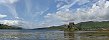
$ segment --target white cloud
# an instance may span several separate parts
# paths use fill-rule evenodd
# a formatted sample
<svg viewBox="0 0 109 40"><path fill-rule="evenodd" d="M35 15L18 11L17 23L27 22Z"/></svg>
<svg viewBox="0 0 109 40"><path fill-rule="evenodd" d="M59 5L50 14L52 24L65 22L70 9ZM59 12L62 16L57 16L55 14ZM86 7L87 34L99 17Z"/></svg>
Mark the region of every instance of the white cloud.
<svg viewBox="0 0 109 40"><path fill-rule="evenodd" d="M64 10L68 9L74 5L75 3L79 1L80 0L75 0L75 1L69 4L65 5L64 5L61 7L56 10Z"/></svg>
<svg viewBox="0 0 109 40"><path fill-rule="evenodd" d="M7 7L9 11L15 18L19 18L17 13L16 10L15 6L13 4L19 1L17 0L0 0L0 5L3 5Z"/></svg>
<svg viewBox="0 0 109 40"><path fill-rule="evenodd" d="M19 0L0 0L0 4L12 4L18 1Z"/></svg>
<svg viewBox="0 0 109 40"><path fill-rule="evenodd" d="M106 1L105 6L105 8L109 7L109 1Z"/></svg>
<svg viewBox="0 0 109 40"><path fill-rule="evenodd" d="M78 9L75 14L76 16L74 17L78 18L74 21L90 21L88 20L96 21L100 21L107 20L106 17L106 15L109 16L108 10L109 8L108 4L109 5L108 3L107 5L108 1L101 0L93 4L92 8L91 8L87 10L79 8L78 7L79 11ZM109 18L108 17L108 19L109 19Z"/></svg>
<svg viewBox="0 0 109 40"><path fill-rule="evenodd" d="M16 20L0 20L0 24L5 24L10 26L13 25L18 25L18 22L20 21Z"/></svg>
<svg viewBox="0 0 109 40"><path fill-rule="evenodd" d="M57 4L57 8L59 8L63 5L65 4L62 2L58 2Z"/></svg>
<svg viewBox="0 0 109 40"><path fill-rule="evenodd" d="M8 15L4 15L0 14L0 18L8 17L6 16Z"/></svg>
<svg viewBox="0 0 109 40"><path fill-rule="evenodd" d="M87 9L87 8L78 8L76 12L72 12L72 10L66 10L69 9L70 6L67 8L66 7L62 7L65 8L65 10L59 10L59 11L57 11L55 14L53 14L50 16L49 14L47 17L52 17L53 20L55 18L56 19L62 20L62 21L64 22L64 21L70 22L70 21L74 21L74 22L91 21L92 20L92 21L103 21L103 20L109 20L108 16L109 17L109 12L108 11L109 11L109 1L106 1L106 0L100 0L99 1L93 4L91 8L90 7ZM66 6L68 6L67 4ZM52 16L54 16L53 18ZM63 20L65 20L63 21Z"/></svg>
<svg viewBox="0 0 109 40"><path fill-rule="evenodd" d="M89 2L89 0L81 0L83 1L79 0L78 3L80 5L82 5Z"/></svg>
<svg viewBox="0 0 109 40"><path fill-rule="evenodd" d="M43 17L45 18L51 18L53 14L49 13L45 16Z"/></svg>
<svg viewBox="0 0 109 40"><path fill-rule="evenodd" d="M6 5L4 6L8 7L8 11L14 16L12 17L19 19L18 14L16 10L15 6Z"/></svg>
<svg viewBox="0 0 109 40"><path fill-rule="evenodd" d="M58 8L57 10L65 10L68 9L73 6L73 5L76 4L76 3L80 5L82 5L91 1L90 0L83 0L81 1L81 0L64 0L68 4L61 6L63 4L61 3L57 5L57 8ZM61 6L61 7L60 7Z"/></svg>
<svg viewBox="0 0 109 40"><path fill-rule="evenodd" d="M65 11L59 11L55 14L57 15L54 15L55 17L64 21L73 19L73 15L71 13L73 12Z"/></svg>

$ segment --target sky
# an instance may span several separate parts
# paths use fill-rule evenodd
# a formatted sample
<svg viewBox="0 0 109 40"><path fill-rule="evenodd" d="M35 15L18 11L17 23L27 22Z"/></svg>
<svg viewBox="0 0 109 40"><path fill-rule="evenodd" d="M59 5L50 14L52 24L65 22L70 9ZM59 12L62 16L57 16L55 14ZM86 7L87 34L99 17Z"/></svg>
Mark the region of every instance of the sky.
<svg viewBox="0 0 109 40"><path fill-rule="evenodd" d="M54 26L60 26L58 25L68 24L70 22L78 23L82 22L91 21L108 21L109 19L109 1L107 0L0 0L0 23L3 24L9 25L13 25L24 28L28 29L39 28Z"/></svg>

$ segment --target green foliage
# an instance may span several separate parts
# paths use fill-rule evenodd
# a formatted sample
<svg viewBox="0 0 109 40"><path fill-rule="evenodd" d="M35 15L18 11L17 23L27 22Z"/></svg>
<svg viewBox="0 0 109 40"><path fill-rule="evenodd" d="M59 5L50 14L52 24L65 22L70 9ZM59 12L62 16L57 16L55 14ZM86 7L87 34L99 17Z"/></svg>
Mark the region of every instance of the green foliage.
<svg viewBox="0 0 109 40"><path fill-rule="evenodd" d="M84 22L76 24L77 26L78 24L78 29L83 30L98 30L104 28L109 28L109 21L98 22L94 22L90 21L88 22Z"/></svg>

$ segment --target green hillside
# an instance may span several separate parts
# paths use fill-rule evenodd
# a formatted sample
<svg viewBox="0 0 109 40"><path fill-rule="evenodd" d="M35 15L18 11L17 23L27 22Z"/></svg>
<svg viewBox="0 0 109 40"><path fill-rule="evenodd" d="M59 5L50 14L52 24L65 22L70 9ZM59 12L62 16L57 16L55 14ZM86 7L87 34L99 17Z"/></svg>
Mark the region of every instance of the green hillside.
<svg viewBox="0 0 109 40"><path fill-rule="evenodd" d="M75 24L73 23L69 23L69 25L65 25L57 26L53 26L46 29L53 30L59 30L70 31L79 30Z"/></svg>
<svg viewBox="0 0 109 40"><path fill-rule="evenodd" d="M108 29L109 27L109 21L98 22L94 22L90 21L88 22L83 22L76 24L79 29L82 30L97 30Z"/></svg>
<svg viewBox="0 0 109 40"><path fill-rule="evenodd" d="M82 30L87 31L88 29L88 31L92 30L90 31L95 30L109 30L109 21L105 21L99 22L87 21L89 22L82 22L77 24L69 23L69 25L65 25L57 26L53 26L46 29L55 30Z"/></svg>

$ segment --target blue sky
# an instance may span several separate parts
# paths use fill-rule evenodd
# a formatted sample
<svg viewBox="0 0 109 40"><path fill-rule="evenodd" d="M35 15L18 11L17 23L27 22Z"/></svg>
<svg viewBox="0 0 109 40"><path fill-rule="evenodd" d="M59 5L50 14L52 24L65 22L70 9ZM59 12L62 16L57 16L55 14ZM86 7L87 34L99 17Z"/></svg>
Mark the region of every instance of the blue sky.
<svg viewBox="0 0 109 40"><path fill-rule="evenodd" d="M60 25L67 24L70 22L73 22L78 23L84 21L97 21L108 20L108 13L109 5L109 1L105 0L81 0L83 1L79 0L0 0L0 23L5 24L11 25L15 25L25 28L38 28L47 27Z"/></svg>

